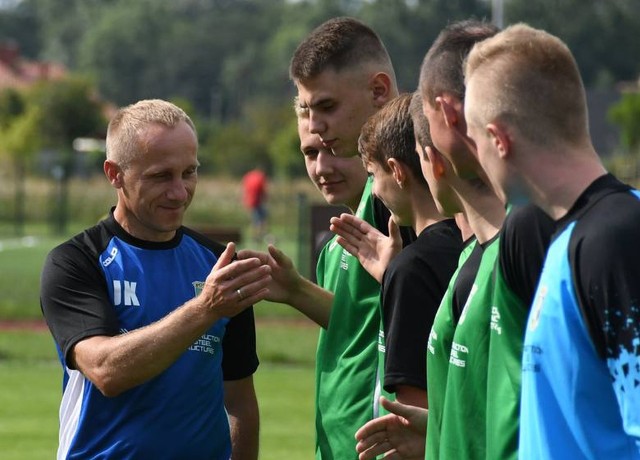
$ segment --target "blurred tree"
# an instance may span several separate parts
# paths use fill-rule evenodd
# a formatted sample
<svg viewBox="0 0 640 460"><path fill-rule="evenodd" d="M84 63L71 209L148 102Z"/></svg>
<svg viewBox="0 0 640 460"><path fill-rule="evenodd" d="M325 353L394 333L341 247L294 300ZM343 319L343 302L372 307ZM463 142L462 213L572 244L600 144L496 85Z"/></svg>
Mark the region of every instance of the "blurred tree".
<svg viewBox="0 0 640 460"><path fill-rule="evenodd" d="M40 33L40 42L42 46L38 54L38 58L59 62L70 68L75 69L77 64L77 54L79 45L83 42L85 35L94 25L101 14L103 7L111 4L114 0L23 0L17 4L23 11L27 12L36 19L38 26L35 30Z"/></svg>
<svg viewBox="0 0 640 460"><path fill-rule="evenodd" d="M614 81L636 79L640 71L640 61L632 56L640 56L640 42L637 38L637 32L640 27L640 3L636 0L505 0L505 9L506 23L525 22L535 27L544 29L564 40L572 51L579 65L585 83L589 88L597 83L610 84Z"/></svg>
<svg viewBox="0 0 640 460"><path fill-rule="evenodd" d="M34 136L39 142L39 146L58 152L58 161L52 172L58 184L54 219L55 229L60 234L64 233L68 217L67 212L68 180L72 172L73 160L72 146L74 139L81 137L104 137L106 124L102 111L102 107L90 82L83 78L74 76L61 80L40 83L29 89L25 115L30 122L27 126L35 132Z"/></svg>
<svg viewBox="0 0 640 460"><path fill-rule="evenodd" d="M274 165L275 175L280 178L297 177L304 176L306 173L304 158L300 150L300 141L297 128L297 120L293 115L288 122L278 131L269 145L269 154Z"/></svg>
<svg viewBox="0 0 640 460"><path fill-rule="evenodd" d="M411 2L404 0L374 0L363 4L360 17L378 33L385 44L392 59L400 91L409 92L415 90L417 86L420 66L426 53L441 29L451 22L472 17L483 19L489 14L488 3L483 0L419 0Z"/></svg>
<svg viewBox="0 0 640 460"><path fill-rule="evenodd" d="M450 22L470 17L489 19L491 2L487 0L86 0L21 0L0 11L0 37L14 38L30 56L62 61L74 71L90 74L104 98L121 105L152 97L188 100L201 121L199 126L205 154L211 142L239 142L238 151L271 151L269 147L283 130L282 139L289 138L291 117L277 118L282 124L273 127L267 116L268 140L255 127L257 122L248 118L262 107L276 108L289 103L295 90L288 77L289 60L297 44L309 31L330 17L348 15L361 18L379 33L390 52L401 91L411 91L417 86L418 72L423 56L441 29ZM504 0L505 24L523 21L548 30L567 42L575 55L587 86L611 87L616 81L636 79L640 71L640 41L635 36L640 26L640 0ZM215 158L215 171L237 171L239 167L220 163L223 159L212 154L205 159L205 170ZM274 166L277 154L259 153L268 156ZM224 151L234 151L232 145L225 145ZM238 158L224 155L233 163ZM231 134L224 134L226 123Z"/></svg>
<svg viewBox="0 0 640 460"><path fill-rule="evenodd" d="M27 111L27 102L24 93L14 89L5 89L0 94L0 155L5 156L9 159L13 167L14 181L14 227L16 236L22 236L24 232L25 216L25 180L28 163L39 146L39 139L36 128L38 116L37 110Z"/></svg>
<svg viewBox="0 0 640 460"><path fill-rule="evenodd" d="M625 93L617 104L611 107L608 113L609 120L619 126L621 131L621 139L624 146L628 151L636 154L640 154L640 92L635 93Z"/></svg>
<svg viewBox="0 0 640 460"><path fill-rule="evenodd" d="M18 2L14 9L0 9L0 42L9 42L18 44L21 54L32 58L37 56L41 48L41 34L38 25L38 21L33 11L22 2Z"/></svg>

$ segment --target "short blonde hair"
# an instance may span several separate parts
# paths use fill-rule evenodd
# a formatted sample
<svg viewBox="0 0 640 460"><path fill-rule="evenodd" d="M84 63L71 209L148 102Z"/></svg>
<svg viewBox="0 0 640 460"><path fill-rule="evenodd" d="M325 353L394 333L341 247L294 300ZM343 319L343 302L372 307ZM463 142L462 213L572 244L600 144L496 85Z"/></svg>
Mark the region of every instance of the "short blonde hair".
<svg viewBox="0 0 640 460"><path fill-rule="evenodd" d="M170 128L177 126L181 122L186 122L196 134L196 128L189 116L181 109L172 103L158 99L140 100L134 104L121 108L111 120L108 126L106 141L106 159L114 162L124 168L139 154L139 143L140 133L148 126L154 124L160 124Z"/></svg>
<svg viewBox="0 0 640 460"><path fill-rule="evenodd" d="M465 81L467 86L472 78L478 90L469 122L482 126L493 121L501 120L518 130L521 135L540 146L556 143L579 144L589 138L588 115L585 90L576 61L566 44L553 35L521 23L511 26L494 36L476 44L469 54L465 67Z"/></svg>
<svg viewBox="0 0 640 460"><path fill-rule="evenodd" d="M301 106L300 101L298 96L296 95L293 100L293 107L295 112L298 119L298 120L303 119L308 119L309 117L309 112L308 108L304 107Z"/></svg>

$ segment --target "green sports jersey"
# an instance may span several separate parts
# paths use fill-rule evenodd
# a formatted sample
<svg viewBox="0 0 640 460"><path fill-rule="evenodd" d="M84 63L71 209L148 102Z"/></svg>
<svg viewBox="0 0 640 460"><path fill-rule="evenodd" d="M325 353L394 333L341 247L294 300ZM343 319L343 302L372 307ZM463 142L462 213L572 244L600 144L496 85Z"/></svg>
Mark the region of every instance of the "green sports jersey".
<svg viewBox="0 0 640 460"><path fill-rule="evenodd" d="M487 392L487 367L489 347L490 316L493 293L493 274L498 255L499 237L495 238L483 246L482 258L475 279L456 328L451 346L440 441L440 458L473 460L486 458L486 414Z"/></svg>
<svg viewBox="0 0 640 460"><path fill-rule="evenodd" d="M487 383L488 388L486 421L487 427L487 458L496 459L517 459L517 450L519 430L519 416L521 380L521 361L524 335L529 309L522 301L508 286L501 270L495 269L494 297L491 309L490 328L490 338Z"/></svg>
<svg viewBox="0 0 640 460"><path fill-rule="evenodd" d="M381 321L378 338L378 362L376 390L374 396L374 401L378 402L381 395L390 400L395 401L396 397L395 393L390 393L384 389L385 363L386 346L383 321ZM373 417L375 418L389 413L385 408L378 404L374 404L374 412ZM383 313L381 308L380 312L381 318Z"/></svg>
<svg viewBox="0 0 640 460"><path fill-rule="evenodd" d="M328 327L320 331L316 360L316 459L329 460L340 460L357 459L355 432L374 416L374 406L378 405L375 395L379 380L377 376L378 342L381 320L379 307L380 285L361 265L358 260L339 245L334 237L325 246L320 254L317 269L318 284L334 293L335 297ZM371 189L372 180L368 180L356 215L375 226L373 200Z"/></svg>
<svg viewBox="0 0 640 460"><path fill-rule="evenodd" d="M487 434L487 458L499 460L516 460L518 455L523 344L527 320L551 236L555 230L555 222L540 209L533 205L507 206L507 215L500 233L500 248L494 276L494 290L490 324L490 338L487 383L488 387L486 420Z"/></svg>
<svg viewBox="0 0 640 460"><path fill-rule="evenodd" d="M459 260L458 267L452 276L434 319L433 325L429 336L427 348L427 394L429 411L426 440L425 459L439 459L440 438L447 377L449 367L448 363L451 346L455 330L455 323L452 304L456 281L463 265L473 251L477 243L475 240L467 245L461 253Z"/></svg>

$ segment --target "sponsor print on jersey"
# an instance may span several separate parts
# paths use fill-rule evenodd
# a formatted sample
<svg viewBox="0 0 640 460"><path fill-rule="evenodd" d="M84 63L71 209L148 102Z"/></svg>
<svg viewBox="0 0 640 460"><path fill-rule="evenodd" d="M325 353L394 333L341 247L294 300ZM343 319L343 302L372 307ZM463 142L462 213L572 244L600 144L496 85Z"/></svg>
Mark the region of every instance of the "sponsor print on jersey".
<svg viewBox="0 0 640 460"><path fill-rule="evenodd" d="M428 351L432 354L435 355L435 348L433 344L438 341L438 335L436 331L432 328L429 335L427 347Z"/></svg>
<svg viewBox="0 0 640 460"><path fill-rule="evenodd" d="M210 334L203 334L200 338L195 341L194 344L189 347L188 350L197 352L206 353L213 355L216 353L216 349L220 348L221 341L220 337Z"/></svg>
<svg viewBox="0 0 640 460"><path fill-rule="evenodd" d="M499 335L501 335L502 331L500 324L501 315L497 306L492 306L491 311L491 319L490 328L492 332L496 332Z"/></svg>
<svg viewBox="0 0 640 460"><path fill-rule="evenodd" d="M350 256L350 254L344 248L341 257L340 265L341 269L346 270L348 270L349 266L348 260L348 256Z"/></svg>
<svg viewBox="0 0 640 460"><path fill-rule="evenodd" d="M540 366L539 359L543 352L542 348L536 345L524 345L523 351L522 366L522 372L540 372Z"/></svg>
<svg viewBox="0 0 640 460"><path fill-rule="evenodd" d="M384 330L379 330L378 341L378 351L382 353L386 353L386 348L385 341Z"/></svg>
<svg viewBox="0 0 640 460"><path fill-rule="evenodd" d="M467 347L461 344L455 343L457 342L452 342L452 345L450 354L450 358L449 363L462 368L466 367L466 362L469 351Z"/></svg>

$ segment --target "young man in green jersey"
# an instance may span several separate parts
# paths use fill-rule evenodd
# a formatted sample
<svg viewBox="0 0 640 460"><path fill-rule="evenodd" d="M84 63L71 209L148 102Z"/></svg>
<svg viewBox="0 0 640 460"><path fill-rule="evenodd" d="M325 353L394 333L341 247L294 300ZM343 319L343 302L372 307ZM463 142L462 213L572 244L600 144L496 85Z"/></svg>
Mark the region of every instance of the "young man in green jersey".
<svg viewBox="0 0 640 460"><path fill-rule="evenodd" d="M551 235L554 230L554 222L534 205L507 207L507 216L500 231L498 256L494 275L491 307L489 343L487 358L486 384L487 392L484 416L486 429L485 451L486 458L507 459L516 459L518 454L521 360L523 345L524 328ZM438 78L447 78L450 74L440 72L437 66L433 70L432 87L438 87ZM471 458L470 452L479 452L482 447L482 439L467 437L468 441L474 440L476 448L461 455ZM446 55L447 47L441 43L439 52L433 52L431 62L439 55ZM458 424L458 439L464 436L465 426ZM433 113L432 106L427 106L424 111ZM445 101L441 111L445 113L448 109ZM477 433L476 429L470 425L465 428ZM449 52L456 56L455 48L449 48ZM429 427L434 432L438 426L433 424ZM460 451L455 451L445 455L458 455ZM427 449L437 449L433 442ZM469 169L458 170L467 175ZM451 40L457 37L449 31ZM432 419L437 414L431 412ZM452 25L453 30L459 26Z"/></svg>
<svg viewBox="0 0 640 460"><path fill-rule="evenodd" d="M440 35L425 57L421 70L420 84L423 106L434 147L422 145L423 171L427 179L437 182L431 189L437 198L439 182L447 182L455 192L449 205L457 204L467 219L476 239L464 256L437 313L431 332L427 355L427 373L429 408L429 422L427 426L426 454L428 458L485 458L486 373L489 339L489 323L492 294L492 274L497 255L498 233L504 219L504 206L487 183L486 177L473 153L474 145L467 136L463 112L464 88L460 56L465 56L474 43L494 34L497 30L491 25L474 21L466 21L448 26ZM390 427L408 426L402 419L391 416L365 426L359 433L361 458L372 458L382 451L400 448L383 441ZM395 411L399 406L403 412L410 408L393 403L388 407ZM402 444L417 439L413 430L413 436L402 441L395 437Z"/></svg>
<svg viewBox="0 0 640 460"><path fill-rule="evenodd" d="M340 235L338 242L359 259L365 268L382 284L381 299L384 330L382 351L384 364L384 388L393 394L398 401L427 408L426 379L426 351L429 332L436 311L458 262L462 245L460 231L452 217L447 218L439 212L421 170L420 162L415 150L416 144L410 110L412 94L402 94L388 103L364 124L359 140L359 149L362 160L373 179L373 194L384 202L392 214L390 233L393 237L387 237L366 222L352 215L344 214L345 224L338 218L332 218L331 230ZM397 225L411 225L418 236L417 240L396 254L395 247L401 248ZM368 255L377 255L373 260Z"/></svg>
<svg viewBox="0 0 640 460"><path fill-rule="evenodd" d="M285 302L302 311L321 325L316 364L316 458L325 460L356 458L354 432L364 423L377 415L379 387L377 347L381 323L379 308L380 285L364 269L356 259L332 240L323 247L317 266L318 287L307 281L301 281L290 260L275 248L269 247L268 261L275 271L273 292L283 293L272 300ZM314 149L321 153L315 167L310 169L309 161L313 156L305 155L309 176L326 198L334 196L343 186L341 175L320 167L329 163L329 154L358 163L365 178L359 190L358 199L349 206L355 214L386 233L390 213L371 193L371 182L366 179L366 171L357 155L357 141L363 122L398 93L390 58L378 36L368 26L352 18L334 18L317 27L297 48L291 61L290 73L298 92L296 101L301 139L313 141Z"/></svg>

